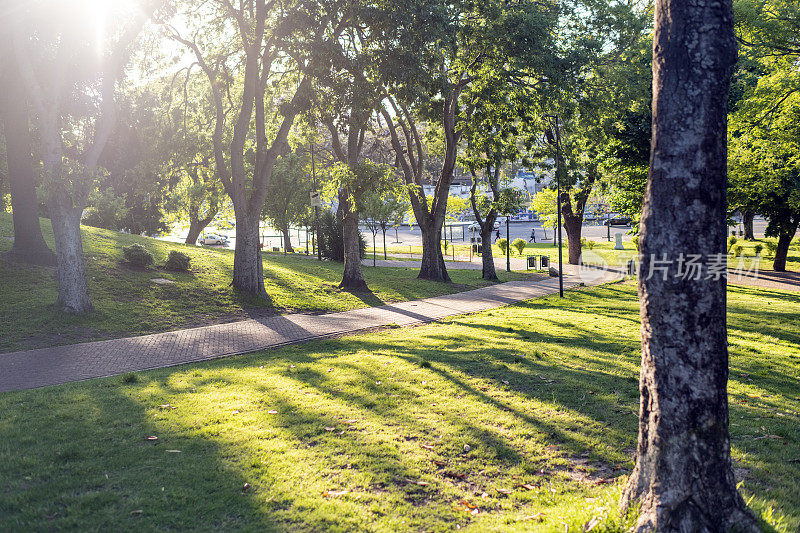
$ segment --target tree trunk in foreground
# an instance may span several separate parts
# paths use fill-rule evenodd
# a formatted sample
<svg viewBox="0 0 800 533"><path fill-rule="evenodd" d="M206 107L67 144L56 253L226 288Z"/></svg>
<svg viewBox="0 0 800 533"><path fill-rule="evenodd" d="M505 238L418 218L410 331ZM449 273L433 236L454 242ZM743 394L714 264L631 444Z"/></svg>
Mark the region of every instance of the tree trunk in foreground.
<svg viewBox="0 0 800 533"><path fill-rule="evenodd" d="M749 241L755 240L754 231L754 212L750 211L743 211L743 217L744 239Z"/></svg>
<svg viewBox="0 0 800 533"><path fill-rule="evenodd" d="M450 282L451 280L447 271L442 251L441 240L442 225L431 221L428 223L420 223L420 227L422 235L422 259L420 271L418 278L431 281Z"/></svg>
<svg viewBox="0 0 800 533"><path fill-rule="evenodd" d="M773 270L780 272L786 272L786 263L789 249L792 240L797 230L797 225L795 225L793 231L789 232L782 232L779 236L775 255L773 263Z"/></svg>
<svg viewBox="0 0 800 533"><path fill-rule="evenodd" d="M288 253L294 253L293 247L291 243L291 238L290 229L287 224L287 226L281 230L283 235L284 245L284 251Z"/></svg>
<svg viewBox="0 0 800 533"><path fill-rule="evenodd" d="M581 247L582 217L569 216L564 216L563 226L566 232L568 248L568 263L572 265L577 265L579 264L582 251Z"/></svg>
<svg viewBox="0 0 800 533"><path fill-rule="evenodd" d="M11 194L14 232L14 241L10 255L23 261L38 264L51 266L56 264L55 255L46 245L42 235L38 214L38 203L36 197L34 182L34 162L31 153L31 145L30 127L24 89L17 73L8 71L4 73L9 78L3 86L5 91L0 101L0 115L5 135L7 168Z"/></svg>
<svg viewBox="0 0 800 533"><path fill-rule="evenodd" d="M678 0L656 0L653 69L653 126L650 170L641 221L642 260L639 283L641 305L642 357L640 384L639 440L635 467L622 498L622 508L627 511L638 502L641 510L635 531L684 532L759 531L756 523L737 491L731 464L727 396L728 362L726 319L726 258L724 246L727 231L726 212L726 100L730 76L736 57L731 0L710 0L702 4ZM683 279L679 257L689 254L702 254L703 275ZM713 275L715 258L720 262L720 275ZM668 261L665 271L660 270L664 254Z"/></svg>
<svg viewBox="0 0 800 533"><path fill-rule="evenodd" d="M251 213L245 210L241 213L237 208L236 213L236 241L234 253L233 279L231 285L236 289L245 293L250 296L260 298L266 298L266 292L264 284L262 259L259 236L259 212Z"/></svg>
<svg viewBox="0 0 800 533"><path fill-rule="evenodd" d="M90 312L93 308L88 293L88 289L80 228L81 208L63 206L57 201L51 201L49 207L57 254L58 295L57 304L63 312L78 314Z"/></svg>
<svg viewBox="0 0 800 533"><path fill-rule="evenodd" d="M339 207L340 215L342 219L344 254L344 266L343 277L339 287L348 290L369 290L363 275L361 261L360 234L358 224L358 213L352 207L347 199L349 197L349 193L345 191L339 194L340 203Z"/></svg>
<svg viewBox="0 0 800 533"><path fill-rule="evenodd" d="M494 223L496 219L496 213L490 213L486 218L480 233L482 244L482 279L489 281L496 281L498 278L496 272L493 256L493 249L491 243L493 228Z"/></svg>

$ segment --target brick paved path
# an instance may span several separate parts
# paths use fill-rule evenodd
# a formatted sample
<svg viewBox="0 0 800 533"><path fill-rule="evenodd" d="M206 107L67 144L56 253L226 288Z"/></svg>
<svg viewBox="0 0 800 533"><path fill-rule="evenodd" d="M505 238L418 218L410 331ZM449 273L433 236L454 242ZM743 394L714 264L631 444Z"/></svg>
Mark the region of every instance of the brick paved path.
<svg viewBox="0 0 800 533"><path fill-rule="evenodd" d="M495 308L552 293L558 291L558 279L550 278L539 282L526 281L510 282L450 295L322 315L292 314L127 338L0 354L0 392L46 386L87 379L207 360L335 335L340 335L391 324L404 325L431 321L450 316ZM572 287L579 282L577 277L567 276L564 287Z"/></svg>

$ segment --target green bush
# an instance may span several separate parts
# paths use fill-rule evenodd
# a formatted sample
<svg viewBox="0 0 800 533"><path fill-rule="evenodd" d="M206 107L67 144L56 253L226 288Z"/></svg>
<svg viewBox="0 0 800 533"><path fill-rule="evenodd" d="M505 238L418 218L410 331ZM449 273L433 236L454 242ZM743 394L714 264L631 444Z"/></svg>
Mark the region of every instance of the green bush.
<svg viewBox="0 0 800 533"><path fill-rule="evenodd" d="M742 245L738 245L733 248L733 252L735 257L741 257L743 253L743 247Z"/></svg>
<svg viewBox="0 0 800 533"><path fill-rule="evenodd" d="M777 250L777 242L772 240L767 240L763 242L767 249L770 256L774 256Z"/></svg>
<svg viewBox="0 0 800 533"><path fill-rule="evenodd" d="M124 260L133 265L141 267L146 267L152 264L154 261L152 254L140 244L133 244L123 248Z"/></svg>
<svg viewBox="0 0 800 533"><path fill-rule="evenodd" d="M172 250L169 254L165 266L166 269L176 271L188 271L190 266L191 259L188 255L178 251Z"/></svg>
<svg viewBox="0 0 800 533"><path fill-rule="evenodd" d="M507 239L505 238L501 238L496 241L496 243L502 254L506 254L508 249L509 244Z"/></svg>
<svg viewBox="0 0 800 533"><path fill-rule="evenodd" d="M638 252L639 248L639 237L640 236L636 235L632 237L631 241L635 247Z"/></svg>
<svg viewBox="0 0 800 533"><path fill-rule="evenodd" d="M524 239L520 238L516 238L512 243L512 248L516 249L517 250L517 254L521 256L524 252L525 246L526 248L527 243Z"/></svg>
<svg viewBox="0 0 800 533"><path fill-rule="evenodd" d="M754 246L754 251L756 256L760 256L764 246L763 244L759 243Z"/></svg>
<svg viewBox="0 0 800 533"><path fill-rule="evenodd" d="M728 240L728 251L730 251L735 244L736 244L738 240L735 236L731 236Z"/></svg>
<svg viewBox="0 0 800 533"><path fill-rule="evenodd" d="M321 213L319 221L320 228L319 241L322 256L328 259L339 262L344 262L344 253L343 232L342 223L335 214L331 210L326 210ZM363 259L366 254L366 242L363 236L359 232L360 248L360 254Z"/></svg>
<svg viewBox="0 0 800 533"><path fill-rule="evenodd" d="M581 241L581 247L584 248L591 250L595 247L596 243L595 241L589 240L582 236Z"/></svg>

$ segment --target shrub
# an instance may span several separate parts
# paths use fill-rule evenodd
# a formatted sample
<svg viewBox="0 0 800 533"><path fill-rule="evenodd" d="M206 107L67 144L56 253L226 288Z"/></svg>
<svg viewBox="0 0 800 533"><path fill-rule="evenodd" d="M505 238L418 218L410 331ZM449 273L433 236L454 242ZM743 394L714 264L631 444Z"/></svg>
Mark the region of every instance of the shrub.
<svg viewBox="0 0 800 533"><path fill-rule="evenodd" d="M767 240L763 242L767 249L770 256L774 256L777 250L777 241Z"/></svg>
<svg viewBox="0 0 800 533"><path fill-rule="evenodd" d="M754 246L755 255L758 256L760 256L764 246L763 244L759 243Z"/></svg>
<svg viewBox="0 0 800 533"><path fill-rule="evenodd" d="M589 240L582 236L581 241L581 247L587 249L592 250L596 244L596 242L591 240Z"/></svg>
<svg viewBox="0 0 800 533"><path fill-rule="evenodd" d="M738 239L734 236L730 236L728 240L728 251L730 251L735 244L736 244Z"/></svg>
<svg viewBox="0 0 800 533"><path fill-rule="evenodd" d="M733 252L735 257L741 257L743 252L743 247L742 245L738 245L733 248Z"/></svg>
<svg viewBox="0 0 800 533"><path fill-rule="evenodd" d="M154 261L152 254L140 244L133 244L127 247L123 247L123 251L124 259L129 263L141 267L146 267L152 264Z"/></svg>
<svg viewBox="0 0 800 533"><path fill-rule="evenodd" d="M508 249L509 244L507 239L505 238L499 238L496 243L502 254L506 254Z"/></svg>
<svg viewBox="0 0 800 533"><path fill-rule="evenodd" d="M522 255L527 244L525 240L521 238L516 238L512 243L512 247L517 250L517 255Z"/></svg>
<svg viewBox="0 0 800 533"><path fill-rule="evenodd" d="M322 256L333 261L344 262L344 253L343 232L342 223L334 213L330 210L326 210L321 213L319 220L319 245L321 250ZM362 259L366 254L366 242L363 236L359 232L360 248L360 252Z"/></svg>
<svg viewBox="0 0 800 533"><path fill-rule="evenodd" d="M640 236L636 235L632 237L631 241L635 247L638 252L639 248L639 237Z"/></svg>
<svg viewBox="0 0 800 533"><path fill-rule="evenodd" d="M180 271L188 271L190 266L191 259L188 255L172 249L169 254L164 267L169 270Z"/></svg>

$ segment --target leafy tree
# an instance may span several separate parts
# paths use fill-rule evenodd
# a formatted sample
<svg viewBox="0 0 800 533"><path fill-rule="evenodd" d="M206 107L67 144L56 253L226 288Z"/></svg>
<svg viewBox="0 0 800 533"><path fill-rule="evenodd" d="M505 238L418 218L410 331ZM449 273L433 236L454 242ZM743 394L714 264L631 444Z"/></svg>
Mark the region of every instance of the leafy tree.
<svg viewBox="0 0 800 533"><path fill-rule="evenodd" d="M273 177L268 188L268 194L263 213L264 218L270 222L272 226L280 230L284 237L284 251L289 252L294 252L291 244L290 233L290 227L303 221L310 208L310 193L312 189L312 184L306 168L307 163L305 157L297 152L281 157L278 161L273 172Z"/></svg>
<svg viewBox="0 0 800 533"><path fill-rule="evenodd" d="M183 35L172 25L165 26L169 36L188 49L207 78L212 96L214 113L212 141L216 172L233 204L236 220L236 241L232 286L252 296L265 297L259 234L259 222L277 158L289 152L288 136L297 116L309 106L313 64L312 45L335 42L340 37L342 18L330 18L327 13L304 9L304 5L285 5L260 0L234 5L226 0L198 1L187 2L182 21L192 34ZM273 122L267 112L268 105L274 106L277 111ZM290 70L294 75L283 75L280 70Z"/></svg>
<svg viewBox="0 0 800 533"><path fill-rule="evenodd" d="M98 43L95 38L95 28L86 28L86 13L68 3L50 1L20 4L12 33L20 74L33 104L40 141L44 175L43 184L55 238L59 293L57 304L63 312L84 313L93 310L88 291L80 230L80 220L92 184L99 171L102 152L114 128L116 85L129 54L129 48L155 7L152 3L139 6L127 13L114 13L125 21L115 26L109 36ZM98 58L98 44L103 48Z"/></svg>
<svg viewBox="0 0 800 533"><path fill-rule="evenodd" d="M382 231L383 239L384 259L388 259L386 244L386 231L388 226L397 226L402 223L404 217L409 208L408 202L400 195L400 191L390 189L382 192L373 191L365 195L362 205L362 210L360 214L364 222L369 228L373 235L373 250L375 245L374 241L378 231Z"/></svg>

